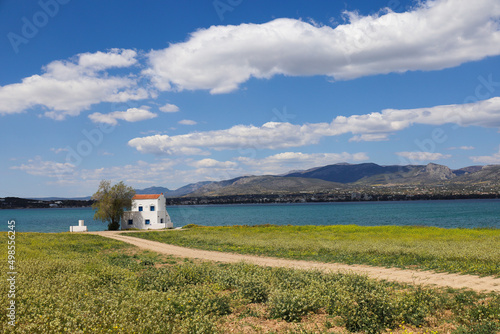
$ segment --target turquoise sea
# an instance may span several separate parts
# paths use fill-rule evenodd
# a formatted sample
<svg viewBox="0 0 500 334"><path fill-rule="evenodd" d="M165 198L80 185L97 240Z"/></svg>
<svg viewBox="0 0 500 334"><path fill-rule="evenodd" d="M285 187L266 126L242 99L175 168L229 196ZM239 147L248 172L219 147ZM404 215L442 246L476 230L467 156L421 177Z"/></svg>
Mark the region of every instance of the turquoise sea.
<svg viewBox="0 0 500 334"><path fill-rule="evenodd" d="M171 206L167 208L175 227L180 227L191 223L208 226L247 225L265 224L288 225L321 225L352 224L369 226L382 225L411 225L434 226L446 228L458 227L463 228L489 227L500 228L500 200L443 200L436 201L363 202L331 203L277 204ZM98 221L93 221L93 212L91 208L52 208L50 209L22 209L0 210L1 231L7 231L7 221L14 219L16 223L16 229L20 232L62 232L69 231L69 225L78 225L78 220L83 218L90 231L106 230L106 224Z"/></svg>

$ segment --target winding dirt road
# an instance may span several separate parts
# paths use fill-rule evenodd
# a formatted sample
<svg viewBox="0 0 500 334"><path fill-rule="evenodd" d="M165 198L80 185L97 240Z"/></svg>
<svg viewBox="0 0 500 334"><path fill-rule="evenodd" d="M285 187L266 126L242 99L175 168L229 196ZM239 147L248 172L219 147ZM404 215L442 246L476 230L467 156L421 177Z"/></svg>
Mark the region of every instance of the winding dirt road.
<svg viewBox="0 0 500 334"><path fill-rule="evenodd" d="M438 273L431 271L409 270L394 268L387 268L362 265L349 265L334 263L325 263L297 260L291 260L275 258L203 250L181 247L149 240L120 235L121 231L100 231L98 232L86 232L90 234L98 235L125 242L141 248L159 253L181 257L230 263L234 263L242 261L262 266L277 267L285 267L299 269L314 269L326 272L349 272L365 274L372 278L405 283L416 284L434 285L439 287L466 288L478 291L491 291L500 292L500 279L492 277L482 277L471 275L466 275L442 273Z"/></svg>

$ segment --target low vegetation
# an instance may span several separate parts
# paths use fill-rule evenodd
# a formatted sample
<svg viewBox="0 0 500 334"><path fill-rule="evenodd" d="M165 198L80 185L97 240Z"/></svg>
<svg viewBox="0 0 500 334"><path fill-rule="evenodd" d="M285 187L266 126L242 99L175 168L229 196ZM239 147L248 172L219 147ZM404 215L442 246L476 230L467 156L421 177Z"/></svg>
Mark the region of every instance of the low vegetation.
<svg viewBox="0 0 500 334"><path fill-rule="evenodd" d="M5 312L0 313L0 333L206 333L343 333L348 332L383 333L494 333L499 330L500 298L499 294L480 294L473 292L429 288L376 281L363 276L348 274L328 274L312 271L302 271L280 268L266 268L242 263L238 264L205 263L162 256L149 252L141 252L127 244L93 235L20 233L17 237L17 293L16 298L17 322L14 330L8 325ZM7 305L7 287L2 283L0 295L1 305ZM2 270L6 272L6 256L2 255ZM0 241L6 245L6 233L0 233Z"/></svg>
<svg viewBox="0 0 500 334"><path fill-rule="evenodd" d="M133 236L161 242L194 248L295 259L368 265L419 269L482 275L500 275L500 229L447 229L431 227L407 226L378 226L372 227L351 225L321 226L277 226L271 225L216 227L203 227L193 228L192 223L189 229L178 233L162 232L154 232L134 233Z"/></svg>

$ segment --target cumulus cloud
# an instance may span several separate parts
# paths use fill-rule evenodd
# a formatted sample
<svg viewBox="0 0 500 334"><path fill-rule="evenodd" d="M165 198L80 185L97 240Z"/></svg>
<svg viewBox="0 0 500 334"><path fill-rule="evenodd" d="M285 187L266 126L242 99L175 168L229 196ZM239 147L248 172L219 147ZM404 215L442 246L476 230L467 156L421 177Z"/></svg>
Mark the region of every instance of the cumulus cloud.
<svg viewBox="0 0 500 334"><path fill-rule="evenodd" d="M439 153L425 152L416 151L414 152L397 152L396 155L409 159L411 161L432 161L450 158L452 156Z"/></svg>
<svg viewBox="0 0 500 334"><path fill-rule="evenodd" d="M178 112L180 110L179 107L173 104L168 104L168 103L158 109L163 112L170 113Z"/></svg>
<svg viewBox="0 0 500 334"><path fill-rule="evenodd" d="M124 120L128 122L136 122L144 120L151 119L157 117L157 115L144 108L130 108L125 111L117 111L106 114L96 112L88 116L93 122L98 123L105 123L113 125L117 125L118 120Z"/></svg>
<svg viewBox="0 0 500 334"><path fill-rule="evenodd" d="M196 121L192 120L185 119L178 122L178 123L182 125L196 125L197 123Z"/></svg>
<svg viewBox="0 0 500 334"><path fill-rule="evenodd" d="M488 156L473 156L469 158L475 163L494 164L500 164L500 149L499 147L499 152L492 154L494 155Z"/></svg>
<svg viewBox="0 0 500 334"><path fill-rule="evenodd" d="M459 105L446 105L427 108L409 109L389 109L364 115L338 116L330 123L315 123L296 125L286 122L268 122L259 127L251 125L237 125L227 129L192 133L174 136L160 135L134 138L127 143L142 153L165 154L169 155L180 154L210 154L209 150L231 150L248 148L261 149L278 149L316 144L324 137L337 136L349 133L355 134L350 141L375 141L386 140L391 134L405 129L415 124L419 124L436 126L446 124L456 124L460 126L500 127L500 96L488 100Z"/></svg>
<svg viewBox="0 0 500 334"><path fill-rule="evenodd" d="M113 76L105 71L114 68L126 68L137 64L137 54L134 50L118 49L112 49L107 52L85 53L77 55L71 60L63 60L53 61L43 68L43 74L35 75L25 78L19 83L0 86L0 115L24 112L36 106L46 109L45 116L60 120L68 116L76 116L83 110L89 109L91 105L103 102L124 102L130 100L146 99L149 95L145 89L137 87L137 83L135 79L129 76Z"/></svg>
<svg viewBox="0 0 500 334"><path fill-rule="evenodd" d="M299 76L325 75L336 80L346 80L371 75L421 70L438 70L500 54L500 32L497 25L500 14L500 3L496 0L429 0L422 2L410 12L397 13L385 8L375 15L363 16L350 12L344 13L348 20L346 24L333 27L310 23L299 20L283 18L260 24L246 24L211 27L194 31L186 42L171 44L167 49L151 51L148 55L149 67L145 71L159 90L209 90L213 94L230 92L251 78L270 78L276 75Z"/></svg>
<svg viewBox="0 0 500 334"><path fill-rule="evenodd" d="M294 125L289 123L269 122L259 127L253 126L237 125L225 130L219 130L203 132L196 132L177 136L157 135L133 139L129 141L129 145L144 153L165 154L169 155L187 153L189 149L192 153L196 154L200 153L209 154L205 149L224 150L229 150L243 148L268 148L273 149L297 146L301 146L318 142L322 135L323 130L328 130L328 123L323 123L307 125Z"/></svg>

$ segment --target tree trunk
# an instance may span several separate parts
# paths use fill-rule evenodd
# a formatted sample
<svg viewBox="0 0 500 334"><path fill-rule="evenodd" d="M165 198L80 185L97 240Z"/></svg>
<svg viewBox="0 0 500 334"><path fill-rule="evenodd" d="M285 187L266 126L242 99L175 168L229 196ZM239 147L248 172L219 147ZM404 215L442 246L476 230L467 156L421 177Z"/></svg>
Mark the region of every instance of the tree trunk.
<svg viewBox="0 0 500 334"><path fill-rule="evenodd" d="M116 222L113 218L110 223L108 225L108 230L119 230L120 224L119 225L119 220L117 221Z"/></svg>

